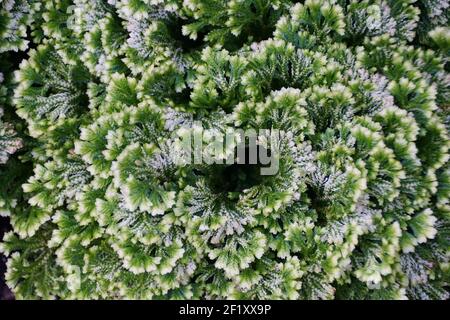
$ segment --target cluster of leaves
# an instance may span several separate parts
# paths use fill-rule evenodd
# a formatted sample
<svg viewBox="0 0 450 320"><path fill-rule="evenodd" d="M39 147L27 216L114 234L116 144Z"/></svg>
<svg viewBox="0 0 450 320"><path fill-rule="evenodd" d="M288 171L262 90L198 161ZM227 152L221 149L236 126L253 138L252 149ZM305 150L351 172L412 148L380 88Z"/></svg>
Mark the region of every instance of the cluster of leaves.
<svg viewBox="0 0 450 320"><path fill-rule="evenodd" d="M0 167L0 209L10 217L14 231L5 234L0 250L9 257L6 281L18 298L245 299L448 299L450 236L448 107L450 96L449 56L450 42L448 0L270 0L4 0L0 2L0 52L25 49L28 55L2 93L2 101L13 106L21 121L11 116L28 142L20 157ZM191 164L174 161L182 137L198 130L194 120L201 121L206 131L226 133L241 129L281 129L279 172L263 177L257 165ZM11 126L0 121L0 163L23 144ZM236 151L231 145L222 158ZM33 166L29 178L24 166Z"/></svg>

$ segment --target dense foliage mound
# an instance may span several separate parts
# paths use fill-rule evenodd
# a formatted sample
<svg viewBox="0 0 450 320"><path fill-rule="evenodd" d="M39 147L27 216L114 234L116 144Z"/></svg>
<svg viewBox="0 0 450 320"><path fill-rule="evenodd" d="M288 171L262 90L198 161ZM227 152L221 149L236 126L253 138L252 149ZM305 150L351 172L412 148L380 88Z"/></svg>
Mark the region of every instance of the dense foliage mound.
<svg viewBox="0 0 450 320"><path fill-rule="evenodd" d="M450 47L449 0L270 0L0 0L0 55L3 86L0 95L0 214L9 216L14 230L4 236L0 249L8 257L6 279L17 298L111 298L152 299L181 298L204 299L229 298L264 299L448 299L450 240L448 107L450 98L449 53ZM257 164L195 164L173 161L180 147L176 139L196 130L197 120L210 132L233 132L238 129L278 129L283 133L279 145L279 171L273 175L262 175Z"/></svg>

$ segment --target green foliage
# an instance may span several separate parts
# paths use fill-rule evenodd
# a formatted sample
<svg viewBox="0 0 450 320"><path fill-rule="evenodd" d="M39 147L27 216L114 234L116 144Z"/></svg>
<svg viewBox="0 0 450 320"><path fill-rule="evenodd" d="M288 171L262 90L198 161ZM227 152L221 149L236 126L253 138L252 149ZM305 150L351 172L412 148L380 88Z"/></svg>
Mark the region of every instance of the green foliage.
<svg viewBox="0 0 450 320"><path fill-rule="evenodd" d="M0 250L8 257L6 279L17 298L109 299L449 299L449 120L450 78L448 71L450 40L448 23L450 4L448 0L308 0L304 1L218 0L4 0L0 2L0 80L0 214L9 216L14 230L5 235ZM217 164L234 154L240 129L281 129L281 141L274 145L267 134L258 140L260 148L279 150L279 169L275 175L261 175L259 164ZM200 132L197 120L203 124L204 163L183 163L183 138ZM235 139L221 154L212 156L215 134L229 134ZM10 52L25 51L15 59Z"/></svg>

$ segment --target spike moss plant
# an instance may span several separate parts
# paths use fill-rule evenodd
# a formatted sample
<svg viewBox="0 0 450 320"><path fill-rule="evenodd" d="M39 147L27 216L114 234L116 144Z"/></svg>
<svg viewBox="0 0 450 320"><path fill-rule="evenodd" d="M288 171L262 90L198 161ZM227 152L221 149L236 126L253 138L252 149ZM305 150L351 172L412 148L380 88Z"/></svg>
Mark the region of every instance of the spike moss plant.
<svg viewBox="0 0 450 320"><path fill-rule="evenodd" d="M0 250L7 258L6 282L17 298L108 299L449 299L450 253L449 204L450 2L446 0L228 0L0 0L0 214L9 217L13 229L1 239ZM180 139L197 131L199 121L208 133L202 140L206 157L212 133L232 133L238 130L280 130L277 172L262 176L260 164L230 164L223 161L195 163L175 161L181 152ZM235 154L236 148L232 143L216 161ZM267 137L258 141L259 148L275 149Z"/></svg>

